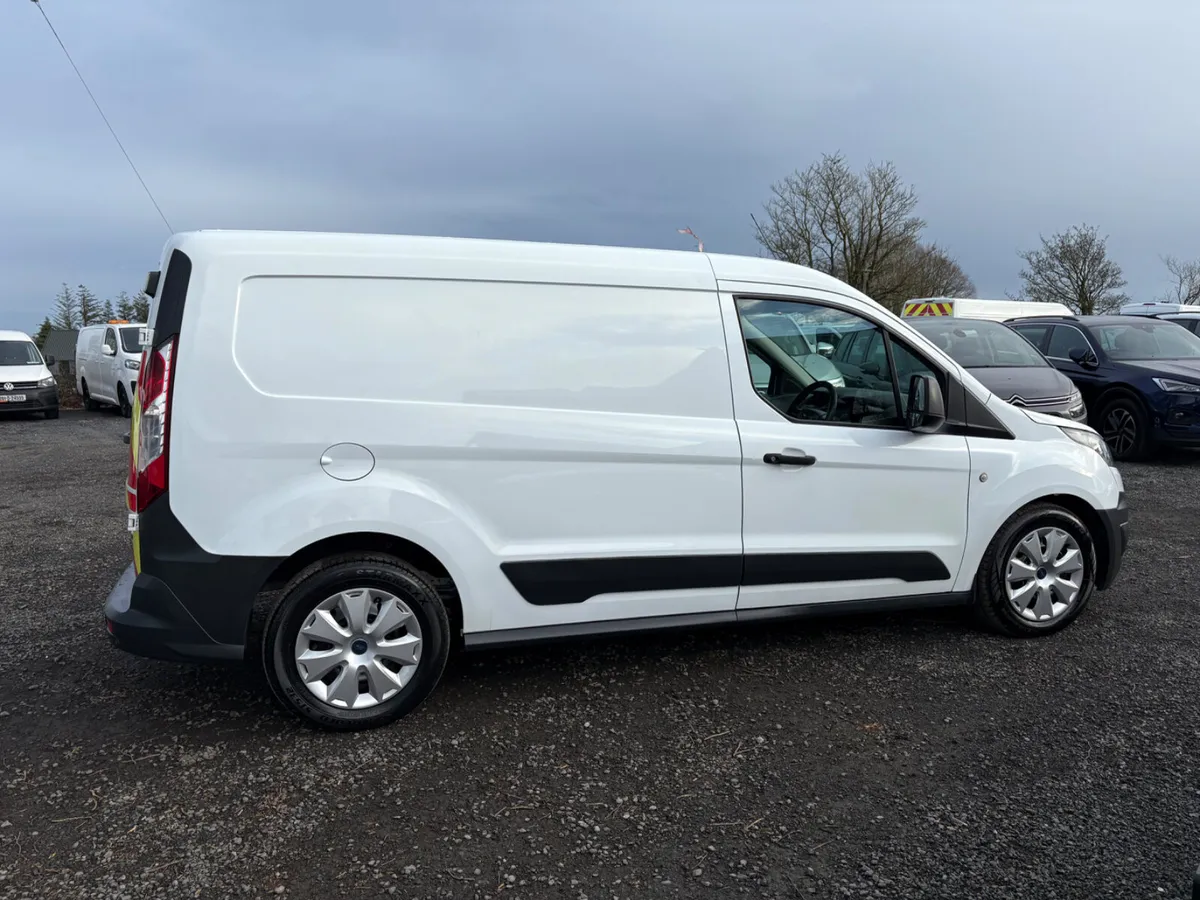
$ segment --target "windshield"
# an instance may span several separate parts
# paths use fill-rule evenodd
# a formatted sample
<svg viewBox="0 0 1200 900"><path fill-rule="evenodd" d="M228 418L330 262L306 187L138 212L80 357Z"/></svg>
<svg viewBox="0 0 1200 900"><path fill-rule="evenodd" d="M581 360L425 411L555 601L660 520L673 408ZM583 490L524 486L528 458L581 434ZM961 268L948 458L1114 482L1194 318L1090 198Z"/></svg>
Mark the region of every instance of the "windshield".
<svg viewBox="0 0 1200 900"><path fill-rule="evenodd" d="M142 349L139 338L140 327L128 327L119 329L120 337L122 348L126 353L140 353Z"/></svg>
<svg viewBox="0 0 1200 900"><path fill-rule="evenodd" d="M1003 324L981 320L960 320L910 322L911 325L948 353L954 360L967 369L1009 367L1041 367L1050 365L1029 341Z"/></svg>
<svg viewBox="0 0 1200 900"><path fill-rule="evenodd" d="M1143 320L1137 322L1091 326L1103 349L1113 360L1138 360L1193 359L1200 358L1200 338L1178 324L1151 320Z"/></svg>
<svg viewBox="0 0 1200 900"><path fill-rule="evenodd" d="M815 352L806 336L801 330L796 321L789 315L781 313L757 313L746 317L758 330L795 359L811 355Z"/></svg>
<svg viewBox="0 0 1200 900"><path fill-rule="evenodd" d="M0 342L0 366L42 365L42 359L35 345L30 341L9 340Z"/></svg>

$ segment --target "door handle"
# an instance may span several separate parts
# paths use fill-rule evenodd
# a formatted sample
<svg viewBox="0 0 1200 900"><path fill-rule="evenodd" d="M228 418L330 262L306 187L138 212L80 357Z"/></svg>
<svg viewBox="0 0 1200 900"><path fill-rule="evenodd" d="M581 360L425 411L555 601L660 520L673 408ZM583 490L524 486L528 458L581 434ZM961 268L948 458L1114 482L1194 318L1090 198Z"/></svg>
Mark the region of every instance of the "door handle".
<svg viewBox="0 0 1200 900"><path fill-rule="evenodd" d="M763 462L770 465L813 466L817 461L816 457L804 453L801 450L798 455L783 453L768 453L763 456Z"/></svg>

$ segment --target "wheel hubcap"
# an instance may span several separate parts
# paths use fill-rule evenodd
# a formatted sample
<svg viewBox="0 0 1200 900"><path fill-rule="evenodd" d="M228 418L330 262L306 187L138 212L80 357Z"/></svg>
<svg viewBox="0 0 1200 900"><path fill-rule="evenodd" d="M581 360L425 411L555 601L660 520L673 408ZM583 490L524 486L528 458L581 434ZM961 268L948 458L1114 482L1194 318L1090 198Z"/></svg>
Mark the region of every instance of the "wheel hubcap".
<svg viewBox="0 0 1200 900"><path fill-rule="evenodd" d="M339 592L318 604L303 624L295 641L295 661L299 675L308 690L321 701L340 708L361 709L378 705L393 697L410 681L420 662L422 636L419 622L408 605L388 592L370 587Z"/></svg>
<svg viewBox="0 0 1200 900"><path fill-rule="evenodd" d="M1048 624L1060 618L1075 604L1082 588L1084 568L1082 552L1076 538L1058 527L1043 527L1030 532L1016 545L1007 564L1006 575L1007 597L1013 609L1022 619L1038 625Z"/></svg>
<svg viewBox="0 0 1200 900"><path fill-rule="evenodd" d="M1123 408L1116 408L1109 412L1104 424L1103 436L1115 455L1122 456L1130 452L1137 442L1137 424L1133 414Z"/></svg>

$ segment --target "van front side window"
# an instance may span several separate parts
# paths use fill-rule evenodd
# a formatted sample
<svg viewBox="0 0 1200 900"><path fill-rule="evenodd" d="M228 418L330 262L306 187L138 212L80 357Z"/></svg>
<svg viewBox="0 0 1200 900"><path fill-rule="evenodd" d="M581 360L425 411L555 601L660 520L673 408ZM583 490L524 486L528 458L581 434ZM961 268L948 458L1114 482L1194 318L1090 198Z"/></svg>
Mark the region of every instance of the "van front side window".
<svg viewBox="0 0 1200 900"><path fill-rule="evenodd" d="M907 383L913 374L935 374L930 367L869 320L843 310L798 301L740 298L736 302L754 389L763 400L789 419L894 428L903 424L898 404L908 397ZM893 359L900 373L893 372Z"/></svg>

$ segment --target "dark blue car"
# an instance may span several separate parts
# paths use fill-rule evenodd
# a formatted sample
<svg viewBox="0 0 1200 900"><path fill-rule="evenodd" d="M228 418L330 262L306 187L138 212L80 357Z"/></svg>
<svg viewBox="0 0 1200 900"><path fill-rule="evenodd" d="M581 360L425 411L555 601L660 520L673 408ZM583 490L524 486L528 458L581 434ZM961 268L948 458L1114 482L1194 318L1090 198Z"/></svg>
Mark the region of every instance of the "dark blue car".
<svg viewBox="0 0 1200 900"><path fill-rule="evenodd" d="M1009 325L1023 335L1079 387L1088 407L1090 424L1102 434L1116 459L1129 460L1143 457L1160 445L1200 446L1200 338L1179 324L1157 319L1117 315L1112 316L1044 317L1009 321Z"/></svg>

